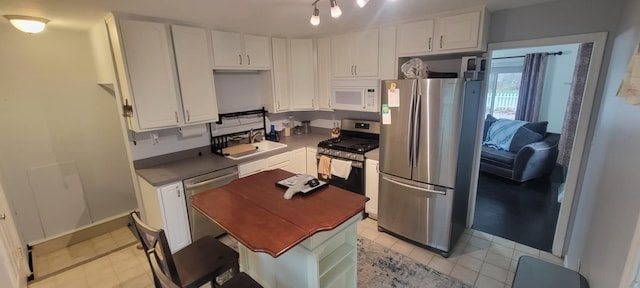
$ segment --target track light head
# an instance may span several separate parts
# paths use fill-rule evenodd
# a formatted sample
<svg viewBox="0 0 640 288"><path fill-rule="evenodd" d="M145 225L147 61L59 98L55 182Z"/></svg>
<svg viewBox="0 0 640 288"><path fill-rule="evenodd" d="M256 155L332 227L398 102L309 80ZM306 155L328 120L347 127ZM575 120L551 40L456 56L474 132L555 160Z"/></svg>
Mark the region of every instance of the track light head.
<svg viewBox="0 0 640 288"><path fill-rule="evenodd" d="M330 0L331 8L331 15L333 18L337 18L341 16L342 14L342 12L339 6L338 5L336 0Z"/></svg>
<svg viewBox="0 0 640 288"><path fill-rule="evenodd" d="M315 26L318 26L320 23L319 10L315 4L314 5L314 10L312 15L310 19L310 23Z"/></svg>

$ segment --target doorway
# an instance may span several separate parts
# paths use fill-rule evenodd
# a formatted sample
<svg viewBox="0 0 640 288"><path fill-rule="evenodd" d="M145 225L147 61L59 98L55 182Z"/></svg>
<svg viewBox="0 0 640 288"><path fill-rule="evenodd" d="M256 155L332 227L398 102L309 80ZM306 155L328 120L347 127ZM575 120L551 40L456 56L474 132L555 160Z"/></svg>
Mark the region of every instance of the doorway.
<svg viewBox="0 0 640 288"><path fill-rule="evenodd" d="M563 256L564 244L566 235L571 217L571 210L579 180L580 171L583 167L582 155L585 147L586 137L595 91L606 39L606 33L594 33L569 36L521 41L490 44L488 55L489 76L493 71L509 73L513 73L514 69L501 67L501 62L493 62L490 58L510 57L502 54L508 51L520 53L531 53L537 49L561 45L573 45L578 46L583 43L593 43L591 55L585 78L584 92L578 111L573 144L570 148L571 156L565 169L556 167L546 179L529 180L521 184L511 182L513 187L533 186L533 191L539 192L523 192L527 193L538 193L546 203L558 212L551 211L546 217L558 218L547 221L557 225L547 233L553 238L551 247L547 246L544 250L550 250L555 256ZM471 227L480 226L483 220L479 218L476 225L475 215L481 217L480 213L476 213L476 209L488 209L484 207L480 207L486 195L481 195L483 183L495 182L496 178L485 178L493 175L485 175L479 172L483 133L480 132L477 138L476 161L472 191L469 206L468 222ZM556 119L551 127L556 130L558 126L562 127L562 121L558 122L557 117L564 119L564 106L560 110L557 104L551 104L547 101L547 108L543 118ZM490 99L487 95L492 87L490 83L486 83L484 96L484 103L495 103L495 99ZM542 181L547 187L551 187L550 192L540 192L533 181ZM486 108L479 121L479 128L483 128L485 115L495 109L492 107ZM499 186L493 188L494 198L503 190L511 189ZM523 197L522 192L511 191L514 197ZM503 225L503 221L494 221L494 226ZM520 203L527 203L527 199L521 199ZM508 109L503 109L499 112L509 112ZM569 85L562 81L560 86ZM555 114L560 114L556 110L562 111L560 116ZM574 52L573 56L574 60L577 56ZM514 204L507 201L505 204ZM512 240L520 242L517 238Z"/></svg>

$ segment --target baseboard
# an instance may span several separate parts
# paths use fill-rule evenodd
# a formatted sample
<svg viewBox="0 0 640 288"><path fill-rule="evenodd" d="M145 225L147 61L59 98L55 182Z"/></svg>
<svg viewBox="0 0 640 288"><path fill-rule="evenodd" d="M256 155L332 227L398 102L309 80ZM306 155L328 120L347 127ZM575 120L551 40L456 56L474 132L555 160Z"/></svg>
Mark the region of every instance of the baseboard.
<svg viewBox="0 0 640 288"><path fill-rule="evenodd" d="M39 254L37 255L46 254L92 238L115 230L129 225L129 213L119 215L75 230L71 232L34 243L28 244L32 251Z"/></svg>

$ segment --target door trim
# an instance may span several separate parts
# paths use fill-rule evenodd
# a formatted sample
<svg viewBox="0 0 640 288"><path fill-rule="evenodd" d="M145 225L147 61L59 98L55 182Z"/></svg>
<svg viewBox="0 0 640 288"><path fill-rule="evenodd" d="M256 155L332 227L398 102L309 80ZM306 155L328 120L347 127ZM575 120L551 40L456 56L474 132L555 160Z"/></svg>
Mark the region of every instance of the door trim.
<svg viewBox="0 0 640 288"><path fill-rule="evenodd" d="M552 249L552 253L557 256L564 256L568 246L568 231L574 220L576 207L578 202L575 194L581 185L586 163L583 159L587 158L586 142L588 132L594 128L590 124L595 96L608 33L604 32L592 33L509 42L493 43L488 46L488 59L489 74L491 69L491 56L494 50L523 48L527 47L546 46L591 42L594 44L581 108L577 126L576 133L567 176L563 202L560 209ZM467 220L467 226L472 227L474 218L480 160L481 145L476 145L472 174L469 206ZM485 105L481 105L482 112L478 116L478 132L476 136L476 143L481 143L485 112ZM482 103L486 103L487 88L485 84L481 98Z"/></svg>

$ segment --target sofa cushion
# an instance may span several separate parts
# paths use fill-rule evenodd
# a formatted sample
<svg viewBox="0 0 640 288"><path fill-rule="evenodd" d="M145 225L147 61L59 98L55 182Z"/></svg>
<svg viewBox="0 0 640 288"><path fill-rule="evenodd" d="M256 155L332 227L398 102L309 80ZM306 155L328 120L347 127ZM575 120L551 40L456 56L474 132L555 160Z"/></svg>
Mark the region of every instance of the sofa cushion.
<svg viewBox="0 0 640 288"><path fill-rule="evenodd" d="M484 124L483 139L483 141L486 141L487 136L489 128L490 128L491 124L498 120L490 114L487 114Z"/></svg>
<svg viewBox="0 0 640 288"><path fill-rule="evenodd" d="M519 128L516 132L510 144L509 151L517 153L521 148L529 144L541 141L544 138L542 134L533 131L525 127L526 125Z"/></svg>
<svg viewBox="0 0 640 288"><path fill-rule="evenodd" d="M524 125L523 128L526 128L543 136L543 138L546 134L548 123L548 121L542 121L538 122L530 122Z"/></svg>
<svg viewBox="0 0 640 288"><path fill-rule="evenodd" d="M512 169L515 159L516 155L517 154L509 151L503 151L492 148L486 146L482 146L481 157L481 161L491 165L496 166L502 167L508 169Z"/></svg>

